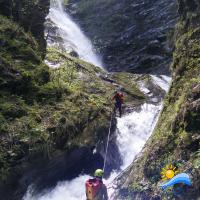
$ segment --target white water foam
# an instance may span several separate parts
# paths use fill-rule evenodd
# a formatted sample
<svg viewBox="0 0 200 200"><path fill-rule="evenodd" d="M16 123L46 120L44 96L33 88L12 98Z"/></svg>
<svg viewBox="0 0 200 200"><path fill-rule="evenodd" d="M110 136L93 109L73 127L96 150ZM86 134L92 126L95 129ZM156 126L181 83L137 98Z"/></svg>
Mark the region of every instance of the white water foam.
<svg viewBox="0 0 200 200"><path fill-rule="evenodd" d="M137 112L135 111L123 117L118 119L117 127L119 132L117 139L118 146L123 159L123 166L120 168L123 170L128 167L135 157L142 149L145 143L151 134L152 131L155 125L156 119L161 108L161 106L159 105L143 104L141 108L141 111Z"/></svg>
<svg viewBox="0 0 200 200"><path fill-rule="evenodd" d="M87 175L83 175L74 179L71 181L59 182L56 187L52 190L50 191L46 191L45 194L40 194L36 196L32 196L31 191L32 190L30 186L29 190L23 200L85 200L85 190L84 185L86 180L90 178L92 178Z"/></svg>
<svg viewBox="0 0 200 200"><path fill-rule="evenodd" d="M143 104L140 111L138 112L135 111L121 118L118 118L117 123L118 132L117 141L119 149L120 152L123 160L123 164L121 167L121 171L116 174L116 172L113 172L115 175L112 174L110 178L106 181L107 185L111 186L108 191L109 197L111 199L113 199L112 196L114 192L115 185L113 185L113 180L124 170L131 164L138 154L142 149L153 131L158 119L159 113L162 107L162 104L157 105L147 104Z"/></svg>
<svg viewBox="0 0 200 200"><path fill-rule="evenodd" d="M65 11L63 7L63 0L51 0L51 5L50 12L48 16L49 19L55 24L64 43L64 46L66 50L73 50L78 53L79 57L83 60L91 63L97 66L102 67L103 67L103 64L100 57L96 54L94 50L90 40L86 37L79 27Z"/></svg>
<svg viewBox="0 0 200 200"><path fill-rule="evenodd" d="M157 85L167 92L169 89L170 84L169 86L169 84L171 80L171 77L165 76L166 75L156 76L152 76L154 75L151 76L155 84Z"/></svg>

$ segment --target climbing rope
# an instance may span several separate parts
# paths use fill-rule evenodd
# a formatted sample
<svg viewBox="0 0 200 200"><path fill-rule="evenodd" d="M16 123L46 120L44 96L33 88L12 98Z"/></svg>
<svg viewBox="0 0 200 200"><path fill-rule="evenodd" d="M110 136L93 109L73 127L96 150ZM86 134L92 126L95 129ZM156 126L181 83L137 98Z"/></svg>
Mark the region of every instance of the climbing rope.
<svg viewBox="0 0 200 200"><path fill-rule="evenodd" d="M104 162L103 169L104 172L106 166L107 156L109 144L111 132L112 124L113 117L113 113L114 113L112 109L111 113L111 117L110 122L108 135L107 139L106 150Z"/></svg>

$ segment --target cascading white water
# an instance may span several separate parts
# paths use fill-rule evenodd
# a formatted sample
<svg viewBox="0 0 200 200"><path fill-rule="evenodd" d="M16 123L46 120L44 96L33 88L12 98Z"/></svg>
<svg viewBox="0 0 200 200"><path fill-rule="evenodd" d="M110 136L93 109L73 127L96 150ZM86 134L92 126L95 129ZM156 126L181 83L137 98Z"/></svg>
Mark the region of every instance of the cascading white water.
<svg viewBox="0 0 200 200"><path fill-rule="evenodd" d="M121 118L117 118L117 142L119 149L121 155L123 160L123 164L120 171L116 172L114 171L111 175L109 179L105 180L106 185L110 186L108 191L110 199L112 199L112 195L114 191L112 187L112 182L116 176L118 176L120 172L129 166L137 155L142 149L145 143L151 134L157 122L160 110L162 109L162 102L156 105L150 104L146 104L146 103L142 105L140 111L134 111L131 113L126 115ZM52 190L46 192L33 197L31 194L31 188L27 193L23 200L80 200L85 200L85 190L84 185L85 181L89 177L85 175L77 178L71 181L62 182L58 183L56 187ZM153 81L159 86L163 89L167 91L169 88L169 84L170 78L165 76L160 77L152 76ZM148 91L146 87L141 88L144 92L149 93L149 89Z"/></svg>
<svg viewBox="0 0 200 200"><path fill-rule="evenodd" d="M119 131L119 134L117 140L118 146L123 159L123 166L120 168L123 170L128 167L138 153L140 152L149 136L150 136L153 129L156 121L156 117L157 117L161 107L160 105L145 104L141 106L141 111L137 112L135 111L123 117L118 119L117 127Z"/></svg>
<svg viewBox="0 0 200 200"><path fill-rule="evenodd" d="M169 89L169 82L171 81L171 77L164 75L159 76L161 77L155 76L151 75L153 76L151 76L155 84L157 85L167 92Z"/></svg>
<svg viewBox="0 0 200 200"><path fill-rule="evenodd" d="M51 0L51 5L50 12L48 16L48 17L55 25L58 29L59 34L62 39L64 44L63 45L67 51L72 50L76 52L79 55L80 59L84 60L93 64L100 67L103 67L103 64L100 58L95 52L92 45L90 40L86 37L79 27L71 18L65 11L63 7L63 0Z"/></svg>
<svg viewBox="0 0 200 200"><path fill-rule="evenodd" d="M110 200L116 200L112 198L112 194L113 194L115 190L114 189L115 187L112 182L116 177L132 163L134 159L142 149L143 148L145 143L151 134L154 128L157 121L158 115L162 104L154 105L145 103L141 106L141 110L137 112L138 111L135 111L122 117L117 119L117 127L118 131L117 142L121 156L123 160L123 165L121 166L121 170L117 172L113 172L108 180L106 180L106 184L110 186L108 191L109 197Z"/></svg>
<svg viewBox="0 0 200 200"><path fill-rule="evenodd" d="M141 106L141 110L137 112L138 111L135 111L121 118L118 118L117 123L117 127L119 132L118 135L117 140L119 149L123 159L123 166L121 166L122 171L123 170L127 168L136 156L142 149L143 148L145 143L151 134L157 122L158 116L159 113L162 108L162 102L159 102L161 103L155 105L146 103ZM167 92L169 89L169 83L171 79L170 77L164 76L158 77L153 75L151 76L155 84L157 85ZM142 86L141 90L145 93L149 93L149 90L143 86Z"/></svg>
<svg viewBox="0 0 200 200"><path fill-rule="evenodd" d="M139 153L140 153L146 142L151 135L157 123L159 116L160 110L161 112L163 105L161 101L155 105L146 103L142 105L140 111L135 111L122 117L117 119L117 126L118 132L117 141L119 149L121 155L123 160L123 164L121 167L121 171L117 173L113 172L108 180L106 180L106 184L110 186L108 192L110 200L117 200L112 197L115 190L115 186L113 184L113 180L124 170L130 165ZM169 85L171 78L167 76L162 76L159 77L151 75L153 83L167 92L169 89ZM140 90L144 92L146 95L151 96L150 92L144 85L140 83Z"/></svg>
<svg viewBox="0 0 200 200"><path fill-rule="evenodd" d="M86 176L82 176L78 177L71 181L59 182L55 188L53 190L44 192L44 194L40 194L35 196L32 196L31 191L31 187L29 187L29 190L23 199L24 200L85 200L85 191L84 184L86 179L90 178L89 176L85 175Z"/></svg>

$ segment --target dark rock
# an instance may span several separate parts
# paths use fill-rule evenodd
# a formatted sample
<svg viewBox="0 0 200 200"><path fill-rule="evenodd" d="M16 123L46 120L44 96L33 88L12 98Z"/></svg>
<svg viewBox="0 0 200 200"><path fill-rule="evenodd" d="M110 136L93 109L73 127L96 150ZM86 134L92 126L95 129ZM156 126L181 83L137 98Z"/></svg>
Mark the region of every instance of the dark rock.
<svg viewBox="0 0 200 200"><path fill-rule="evenodd" d="M39 156L33 158L28 162L24 162L14 168L9 181L7 184L3 185L0 184L0 194L4 196L4 200L21 200L27 190L29 185L33 184L33 193L37 193L49 188L55 187L58 181L70 180L78 176L83 173L84 174L93 174L96 168L103 168L103 160L102 156L98 153L93 154L92 147L83 147L82 148L76 147L72 148L70 152L65 152L59 153L49 160L46 158Z"/></svg>
<svg viewBox="0 0 200 200"><path fill-rule="evenodd" d="M15 1L9 0L1 0L0 3L0 13L12 19L21 25L27 32L30 31L37 40L40 46L40 50L44 53L46 48L46 42L44 38L44 25L45 19L49 11L50 4L50 0L39 0L36 4L34 1L26 0L13 0Z"/></svg>
<svg viewBox="0 0 200 200"><path fill-rule="evenodd" d="M72 57L77 57L78 59L79 56L77 52L73 51L71 51L70 54Z"/></svg>
<svg viewBox="0 0 200 200"><path fill-rule="evenodd" d="M193 11L193 12L199 9L197 8L200 6L200 2L197 0L178 0L179 4L179 8L178 10L180 15L184 17L186 17L187 12L189 11Z"/></svg>
<svg viewBox="0 0 200 200"><path fill-rule="evenodd" d="M103 56L104 62L109 71L125 71L141 73L142 72L162 74L169 74L169 65L171 61L173 47L169 47L168 42L168 33L173 29L177 19L177 9L176 0L151 0L143 1L137 0L133 2L129 0L106 2L102 0L90 2L86 6L82 1L74 0L70 0L71 5L77 4L74 6L68 6L68 10L70 11L74 18L76 18L86 33L92 39L97 51L98 49ZM153 56L153 57L160 56L164 59L154 60L156 59L148 59Z"/></svg>

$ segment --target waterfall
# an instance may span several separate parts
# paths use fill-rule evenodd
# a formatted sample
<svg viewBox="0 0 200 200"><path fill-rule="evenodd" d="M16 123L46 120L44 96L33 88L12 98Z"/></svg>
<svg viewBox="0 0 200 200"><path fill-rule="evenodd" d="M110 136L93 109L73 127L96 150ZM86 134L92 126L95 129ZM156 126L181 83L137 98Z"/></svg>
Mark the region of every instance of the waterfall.
<svg viewBox="0 0 200 200"><path fill-rule="evenodd" d="M86 176L82 176L78 177L71 181L59 182L56 187L53 190L44 192L44 194L40 194L32 197L31 188L30 186L29 189L26 195L23 199L24 200L85 200L85 191L84 184L86 179L90 178L89 176L85 175Z"/></svg>
<svg viewBox="0 0 200 200"><path fill-rule="evenodd" d="M106 180L106 184L109 188L108 192L110 200L116 200L113 196L115 190L115 186L113 182L116 177L131 164L138 154L140 153L149 137L151 136L159 118L159 114L163 107L163 103L162 101L154 105L155 104L144 103L141 107L139 111L134 111L122 117L117 119L117 131L118 129L117 141L118 147L123 160L123 164L120 171L116 173L115 171L113 172L108 180ZM163 90L168 92L171 79L170 77L162 75L157 77L158 76L151 75L152 81ZM140 90L144 92L147 96L151 97L151 93L145 86L145 84L139 84Z"/></svg>
<svg viewBox="0 0 200 200"><path fill-rule="evenodd" d="M112 195L114 191L113 180L125 169L132 163L134 159L142 149L145 143L150 136L157 122L159 115L160 111L162 108L162 102L154 104L145 103L137 110L125 115L121 118L117 118L117 144L123 161L123 165L119 171L113 171L108 179L103 181L110 187L108 191L110 199L112 199ZM51 22L57 27L59 35L62 39L65 50L68 51L72 50L78 53L80 58L97 66L103 66L102 62L100 58L94 51L91 42L84 34L78 26L65 11L63 7L63 0L52 0L50 12L48 17ZM32 193L32 187L31 185L22 200L85 200L85 181L90 177L87 175L82 175L70 181L66 181L58 182L56 187L42 192L42 193L36 195ZM152 76L152 82L164 90L168 91L170 78L165 76ZM147 96L151 97L150 90L146 88L144 83L141 83L140 88Z"/></svg>
<svg viewBox="0 0 200 200"><path fill-rule="evenodd" d="M91 41L87 38L79 27L65 11L63 5L63 0L51 0L51 5L50 12L47 18L58 28L58 32L60 37L61 37L63 44L64 47L66 51L75 51L79 56L79 58L83 60L93 64L100 67L104 67L100 57L96 54L92 45Z"/></svg>
<svg viewBox="0 0 200 200"><path fill-rule="evenodd" d="M117 118L117 142L121 156L123 160L123 164L120 171L113 171L108 179L104 181L109 188L108 192L110 199L115 200L111 197L114 192L114 185L112 185L113 180L125 169L132 163L134 159L142 149L144 147L145 143L152 133L157 122L160 112L162 108L162 102L155 105L151 104L145 103L141 106L140 110L134 111L130 113L125 115L121 118ZM85 189L84 182L90 177L86 175L78 177L71 181L59 182L56 187L52 190L46 191L44 193L37 196L31 196L31 189L30 187L26 195L23 200L79 200L85 200ZM155 77L157 76L152 76L152 80L156 85L160 87L167 92L169 88L169 84L170 78L165 76ZM150 92L143 84L140 89L145 92L146 90L146 95L152 96Z"/></svg>

